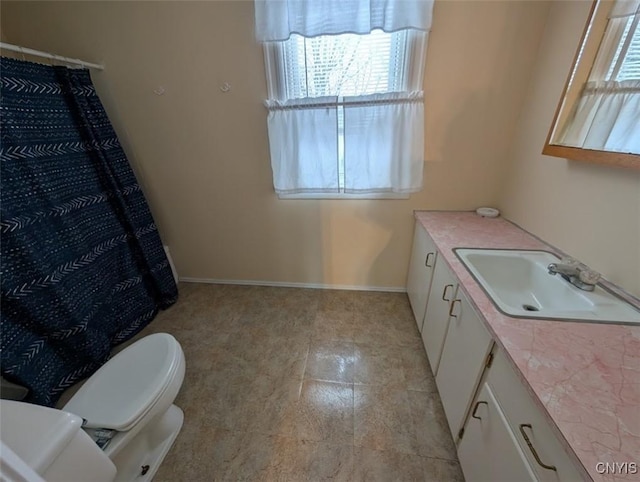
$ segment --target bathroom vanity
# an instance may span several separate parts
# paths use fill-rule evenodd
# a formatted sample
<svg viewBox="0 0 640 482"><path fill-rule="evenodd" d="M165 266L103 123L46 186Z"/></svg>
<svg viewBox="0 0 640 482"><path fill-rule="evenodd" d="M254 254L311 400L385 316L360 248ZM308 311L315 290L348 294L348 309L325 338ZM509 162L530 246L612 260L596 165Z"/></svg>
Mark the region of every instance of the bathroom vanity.
<svg viewBox="0 0 640 482"><path fill-rule="evenodd" d="M640 325L589 323L508 316L495 305L453 250L460 248L539 250L564 255L503 218L483 218L471 212L416 212L414 239L407 284L409 298L436 382L467 482L487 480L543 480L558 481L581 480L640 480ZM603 279L602 285L640 311L639 301Z"/></svg>

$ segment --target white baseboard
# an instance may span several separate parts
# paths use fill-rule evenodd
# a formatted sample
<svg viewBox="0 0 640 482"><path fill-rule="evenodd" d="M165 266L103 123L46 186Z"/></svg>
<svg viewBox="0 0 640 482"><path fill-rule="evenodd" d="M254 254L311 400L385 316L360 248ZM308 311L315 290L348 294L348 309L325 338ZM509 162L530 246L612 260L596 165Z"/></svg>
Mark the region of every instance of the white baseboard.
<svg viewBox="0 0 640 482"><path fill-rule="evenodd" d="M387 287L373 286L345 285L313 283L279 282L273 281L251 280L219 279L184 277L179 277L180 281L190 283L226 284L237 285L246 285L265 286L280 287L299 288L322 289L349 290L365 291L388 292L406 292L406 288L402 287Z"/></svg>

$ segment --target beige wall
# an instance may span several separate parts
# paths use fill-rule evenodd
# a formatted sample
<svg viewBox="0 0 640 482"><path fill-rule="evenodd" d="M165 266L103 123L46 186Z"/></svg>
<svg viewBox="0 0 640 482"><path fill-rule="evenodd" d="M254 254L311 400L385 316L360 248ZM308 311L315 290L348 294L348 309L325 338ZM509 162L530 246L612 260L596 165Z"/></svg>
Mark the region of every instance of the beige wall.
<svg viewBox="0 0 640 482"><path fill-rule="evenodd" d="M279 201L273 192L263 102L266 95L262 50L253 40L253 1L221 2L11 2L1 1L3 32L12 43L105 63L105 71L92 77L147 195L165 243L170 245L181 277L392 287L404 287L412 233L412 209L467 209L498 203L510 146L549 5L538 1L436 1L426 72L426 141L425 190L404 201ZM233 90L223 94L217 87L228 81ZM152 92L161 85L167 92L160 97Z"/></svg>
<svg viewBox="0 0 640 482"><path fill-rule="evenodd" d="M565 80L587 18L590 2L558 1L552 6L540 49L533 78L518 127L511 155L512 163L500 204L506 216L525 228L603 273L606 277L640 297L640 171L612 168L540 155Z"/></svg>

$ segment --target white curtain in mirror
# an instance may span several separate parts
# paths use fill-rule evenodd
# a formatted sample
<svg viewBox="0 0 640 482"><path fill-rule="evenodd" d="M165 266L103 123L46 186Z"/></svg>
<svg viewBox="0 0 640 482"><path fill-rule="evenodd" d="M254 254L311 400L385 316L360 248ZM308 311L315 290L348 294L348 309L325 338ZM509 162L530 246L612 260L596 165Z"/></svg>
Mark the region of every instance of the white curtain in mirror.
<svg viewBox="0 0 640 482"><path fill-rule="evenodd" d="M614 82L588 83L579 101L573 122L569 124L561 142L565 145L581 147L587 149L601 150L628 153L640 153L640 79L621 82Z"/></svg>
<svg viewBox="0 0 640 482"><path fill-rule="evenodd" d="M582 90L571 120L568 124L560 139L561 144L593 150L640 154L640 0L618 0L609 13L607 25L588 79Z"/></svg>

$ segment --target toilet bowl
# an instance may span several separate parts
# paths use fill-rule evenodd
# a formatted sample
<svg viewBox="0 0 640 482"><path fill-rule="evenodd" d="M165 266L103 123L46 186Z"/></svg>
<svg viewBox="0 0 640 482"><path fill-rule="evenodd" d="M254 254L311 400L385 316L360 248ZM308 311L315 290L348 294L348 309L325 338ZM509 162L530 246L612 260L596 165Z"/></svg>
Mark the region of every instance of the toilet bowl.
<svg viewBox="0 0 640 482"><path fill-rule="evenodd" d="M96 444L116 467L115 481L150 481L173 443L182 426L183 412L173 404L184 379L185 363L183 351L175 338L167 333L156 333L140 339L116 355L91 376L63 408L61 412L72 414L82 419L82 429L87 434L86 441L90 444ZM11 448L11 442L6 438L3 429L1 434L4 442Z"/></svg>

